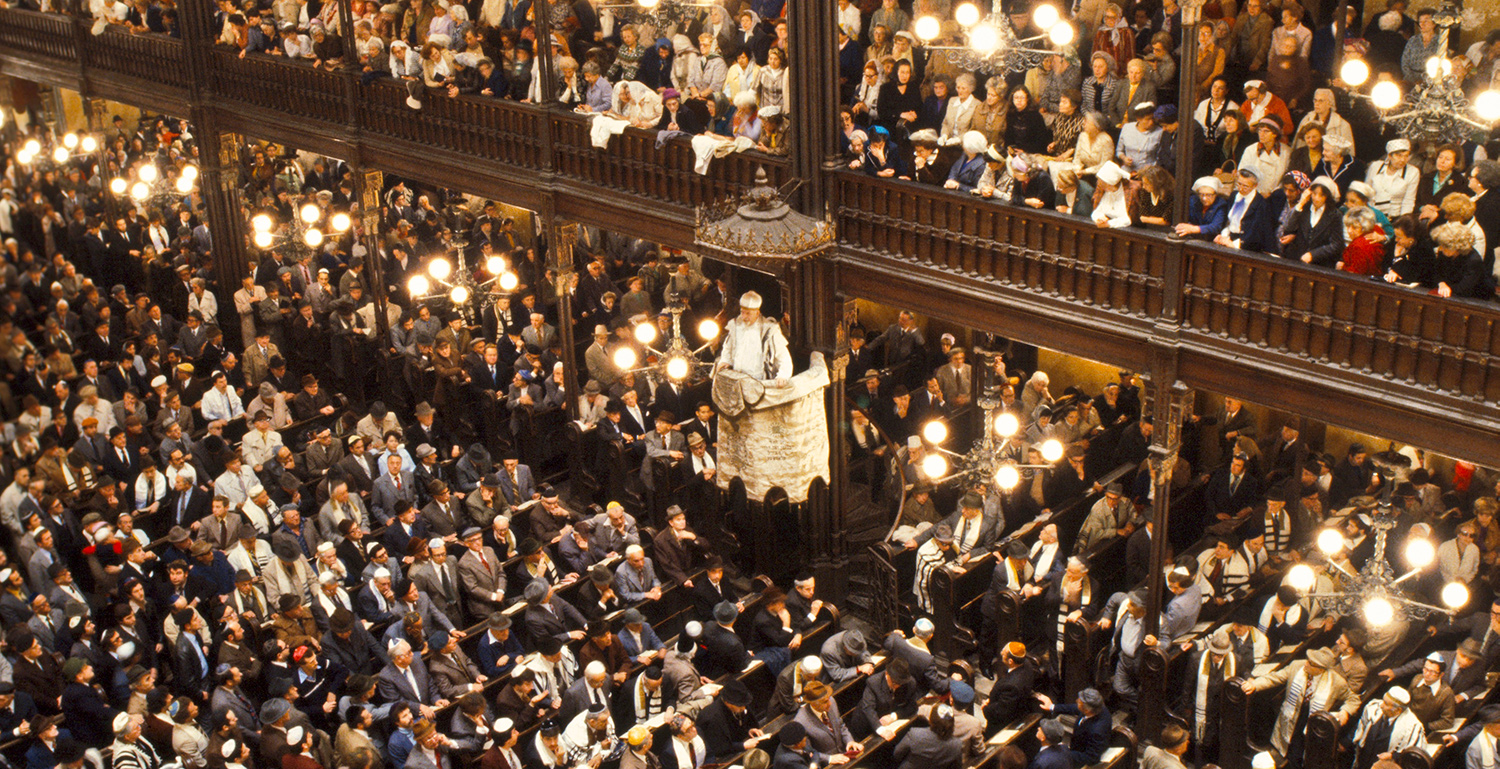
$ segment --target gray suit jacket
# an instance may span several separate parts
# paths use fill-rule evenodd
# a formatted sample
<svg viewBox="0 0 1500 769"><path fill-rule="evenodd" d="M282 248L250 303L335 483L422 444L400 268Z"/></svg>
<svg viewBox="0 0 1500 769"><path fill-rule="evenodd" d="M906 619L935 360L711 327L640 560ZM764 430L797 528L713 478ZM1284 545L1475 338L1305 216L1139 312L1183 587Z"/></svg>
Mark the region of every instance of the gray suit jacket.
<svg viewBox="0 0 1500 769"><path fill-rule="evenodd" d="M831 703L827 713L828 725L812 713L811 709L805 705L799 708L794 720L805 728L808 740L808 747L822 753L835 754L842 753L849 742L853 741L852 735L843 722L836 703Z"/></svg>
<svg viewBox="0 0 1500 769"><path fill-rule="evenodd" d="M499 609L500 605L491 599L491 594L497 592L504 593L506 588L506 579L502 565L494 551L486 546L484 555L489 564L487 569L480 559L473 551L466 551L458 562L457 571L462 590L474 614L484 614Z"/></svg>
<svg viewBox="0 0 1500 769"><path fill-rule="evenodd" d="M412 472L404 471L400 473L402 486L398 492L394 477L388 474L382 476L373 483L370 500L372 512L381 523L387 523L396 515L396 503L403 500L412 504L416 504L416 489Z"/></svg>
<svg viewBox="0 0 1500 769"><path fill-rule="evenodd" d="M645 435L646 454L641 466L641 478L644 485L649 489L653 488L651 466L654 459L658 457L670 458L668 452L673 451L681 452L685 455L687 451L685 439L680 431L674 430L669 432L664 436L652 429Z"/></svg>
<svg viewBox="0 0 1500 769"><path fill-rule="evenodd" d="M380 697L387 701L403 701L430 705L436 698L432 696L432 688L429 674L423 661L419 656L414 656L410 668L417 683L418 689L414 690L406 676L396 670L394 664L389 664L382 668L377 676L377 690Z"/></svg>

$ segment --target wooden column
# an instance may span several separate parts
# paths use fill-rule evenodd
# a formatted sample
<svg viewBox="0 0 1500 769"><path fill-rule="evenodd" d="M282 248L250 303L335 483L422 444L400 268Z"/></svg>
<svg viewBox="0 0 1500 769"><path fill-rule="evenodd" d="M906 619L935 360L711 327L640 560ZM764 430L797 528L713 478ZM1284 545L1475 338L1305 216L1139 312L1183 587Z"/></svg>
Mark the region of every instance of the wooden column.
<svg viewBox="0 0 1500 769"><path fill-rule="evenodd" d="M838 73L838 54L835 0L796 0L787 4L789 36L788 89L786 101L791 129L792 174L805 183L792 198L807 215L822 217L829 196L828 178L824 172L838 165Z"/></svg>
<svg viewBox="0 0 1500 769"><path fill-rule="evenodd" d="M579 419L579 398L582 392L579 382L578 361L576 349L571 284L576 271L574 264L574 249L577 242L580 224L576 222L565 222L554 216L547 219L548 237L550 243L548 264L556 272L555 287L557 301L559 338L563 350L564 386L567 396L564 403L569 419Z"/></svg>
<svg viewBox="0 0 1500 769"><path fill-rule="evenodd" d="M830 484L825 488L815 484L807 503L809 531L805 531L805 561L815 568L820 583L831 586L838 595L846 583L848 558L845 537L845 485L848 475L840 427L846 414L845 377L849 350L846 329L842 321L852 302L836 293L836 265L822 254L793 263L785 275L789 300L785 310L790 313L791 345L795 353L822 352L832 381L825 391L825 407L828 419Z"/></svg>
<svg viewBox="0 0 1500 769"><path fill-rule="evenodd" d="M1164 574L1171 561L1168 513L1171 501L1172 475L1178 456L1181 423L1190 407L1192 391L1180 381L1172 381L1170 385L1159 381L1153 383L1152 414L1155 428L1149 456L1153 484L1151 554L1151 564L1148 576L1148 598L1145 633L1158 636L1160 615L1165 603L1165 589Z"/></svg>
<svg viewBox="0 0 1500 769"><path fill-rule="evenodd" d="M536 65L540 67L539 82L541 103L548 104L555 102L557 97L550 27L551 0L534 0L533 5L535 34L536 38Z"/></svg>
<svg viewBox="0 0 1500 769"><path fill-rule="evenodd" d="M1186 0L1180 5L1183 33L1179 73L1178 114L1179 126L1176 132L1176 186L1173 212L1174 222L1186 222L1188 202L1194 179L1193 159L1194 133L1190 124L1196 105L1194 97L1194 82L1196 75L1197 35L1196 27L1201 17L1201 9L1205 0Z"/></svg>
<svg viewBox="0 0 1500 769"><path fill-rule="evenodd" d="M213 110L197 109L194 120L200 145L200 189L206 206L213 247L211 253L218 282L225 287L237 285L240 279L249 273L253 261L247 252L246 225L240 191L241 175L238 151L244 140L239 134L221 132L214 126Z"/></svg>
<svg viewBox="0 0 1500 769"><path fill-rule="evenodd" d="M389 333L387 313L387 282L383 273L383 262L380 251L380 227L381 195L383 191L384 177L382 170L358 169L355 174L356 194L361 203L362 234L366 251L365 261L371 286L372 298L376 308L376 326L379 339L378 348L383 352L389 348Z"/></svg>

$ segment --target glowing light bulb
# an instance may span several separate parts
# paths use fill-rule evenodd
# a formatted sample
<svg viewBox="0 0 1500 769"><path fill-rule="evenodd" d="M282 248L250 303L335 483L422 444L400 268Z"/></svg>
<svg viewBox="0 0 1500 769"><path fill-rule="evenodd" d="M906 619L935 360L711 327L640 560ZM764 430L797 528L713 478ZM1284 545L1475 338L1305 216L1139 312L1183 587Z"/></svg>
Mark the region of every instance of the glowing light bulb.
<svg viewBox="0 0 1500 769"><path fill-rule="evenodd" d="M633 349L628 346L622 346L616 350L612 359L617 368L624 370L633 369L638 361L638 357Z"/></svg>
<svg viewBox="0 0 1500 769"><path fill-rule="evenodd" d="M657 338L657 328L652 324L650 322L637 324L633 330L633 334L636 340L642 344L647 345L651 344Z"/></svg>
<svg viewBox="0 0 1500 769"><path fill-rule="evenodd" d="M1042 444L1041 451L1044 460L1048 462L1055 462L1061 459L1064 453L1064 448L1061 442L1056 439L1049 439Z"/></svg>
<svg viewBox="0 0 1500 769"><path fill-rule="evenodd" d="M76 134L69 132L64 135L62 139L63 145L70 150L76 147L79 143L79 138Z"/></svg>
<svg viewBox="0 0 1500 769"><path fill-rule="evenodd" d="M1063 23L1059 23L1050 28L1047 33L1050 40L1056 45L1060 47L1069 45L1075 40L1076 32L1071 24Z"/></svg>
<svg viewBox="0 0 1500 769"><path fill-rule="evenodd" d="M272 219L266 214L262 213L254 216L251 221L253 230L258 233L269 233L273 225Z"/></svg>
<svg viewBox="0 0 1500 769"><path fill-rule="evenodd" d="M1014 465L1007 464L1001 466L996 473L995 482L1003 490L1009 491L1015 488L1020 482L1020 474L1018 470Z"/></svg>
<svg viewBox="0 0 1500 769"><path fill-rule="evenodd" d="M496 255L492 255L486 259L485 266L486 271L492 274L497 275L504 271L504 262L502 258Z"/></svg>
<svg viewBox="0 0 1500 769"><path fill-rule="evenodd" d="M454 287L450 293L450 299L454 304L461 305L466 303L470 297L470 290L465 286L460 285Z"/></svg>
<svg viewBox="0 0 1500 769"><path fill-rule="evenodd" d="M924 41L930 41L936 38L940 33L941 29L941 25L938 19L932 16L923 16L917 20L914 27L917 37Z"/></svg>
<svg viewBox="0 0 1500 769"><path fill-rule="evenodd" d="M150 189L148 185L142 182L136 182L131 188L130 193L132 198L138 201L143 201L150 197Z"/></svg>
<svg viewBox="0 0 1500 769"><path fill-rule="evenodd" d="M183 166L180 172L182 176L196 180L199 175L199 170L195 165L187 164Z"/></svg>
<svg viewBox="0 0 1500 769"><path fill-rule="evenodd" d="M1357 87L1362 85L1368 80L1370 72L1368 64L1361 59L1351 58L1342 65L1340 72L1340 77L1344 82L1352 87Z"/></svg>
<svg viewBox="0 0 1500 769"><path fill-rule="evenodd" d="M1317 546L1325 555L1332 556L1341 551L1345 545L1344 539L1340 532L1334 529L1324 529L1319 534L1317 538Z"/></svg>
<svg viewBox="0 0 1500 769"><path fill-rule="evenodd" d="M970 31L970 46L982 54L988 54L998 49L1000 42L998 33L993 26L986 24L974 26Z"/></svg>
<svg viewBox="0 0 1500 769"><path fill-rule="evenodd" d="M53 153L52 157L55 163L61 164L66 162L69 157L68 151L63 147L56 147Z"/></svg>
<svg viewBox="0 0 1500 769"><path fill-rule="evenodd" d="M1424 538L1411 538L1407 544L1405 553L1408 562L1414 569L1423 569L1430 565L1436 557L1436 551L1431 541Z"/></svg>
<svg viewBox="0 0 1500 769"><path fill-rule="evenodd" d="M1060 15L1056 7L1048 4L1044 4L1036 7L1033 13L1033 21L1037 28L1047 30L1059 22Z"/></svg>
<svg viewBox="0 0 1500 769"><path fill-rule="evenodd" d="M1484 122L1493 123L1500 119L1500 91L1487 90L1477 95L1473 104L1474 111Z"/></svg>
<svg viewBox="0 0 1500 769"><path fill-rule="evenodd" d="M324 240L324 235L319 229L307 229L304 234L304 241L309 247L316 248L320 246Z"/></svg>
<svg viewBox="0 0 1500 769"><path fill-rule="evenodd" d="M93 136L84 136L80 142L80 146L83 152L92 153L98 149L98 142Z"/></svg>
<svg viewBox="0 0 1500 769"><path fill-rule="evenodd" d="M980 12L978 7L972 3L964 3L955 9L955 13L954 18L961 26L968 27L977 23L980 17Z"/></svg>
<svg viewBox="0 0 1500 769"><path fill-rule="evenodd" d="M513 273L506 273L500 276L499 283L500 287L506 291L513 291L518 285L518 276Z"/></svg>
<svg viewBox="0 0 1500 769"><path fill-rule="evenodd" d="M646 9L650 9L655 8L658 4L660 0L638 0L641 6Z"/></svg>
<svg viewBox="0 0 1500 769"><path fill-rule="evenodd" d="M720 327L718 323L711 318L701 321L698 327L699 337L705 341L710 341L716 339L720 332Z"/></svg>
<svg viewBox="0 0 1500 769"><path fill-rule="evenodd" d="M333 230L340 233L348 231L352 225L352 221L347 213L340 212L333 215L330 220L330 225Z"/></svg>
<svg viewBox="0 0 1500 769"><path fill-rule="evenodd" d="M1009 412L1003 412L996 417L994 425L996 433L1004 438L1009 438L1016 434L1019 428L1019 422L1016 416Z"/></svg>
<svg viewBox="0 0 1500 769"><path fill-rule="evenodd" d="M270 248L274 239L270 232L263 231L255 232L252 239L257 248L264 250Z"/></svg>
<svg viewBox="0 0 1500 769"><path fill-rule="evenodd" d="M948 467L947 459L940 454L933 453L928 455L922 460L921 468L924 475L931 479L936 479L944 477L947 473Z"/></svg>
<svg viewBox="0 0 1500 769"><path fill-rule="evenodd" d="M453 266L449 261L444 258L439 257L432 260L428 265L428 272L435 278L440 281L445 281L452 275Z"/></svg>
<svg viewBox="0 0 1500 769"><path fill-rule="evenodd" d="M193 181L187 177L179 176L175 183L175 187L180 193L185 194L190 193L193 187Z"/></svg>
<svg viewBox="0 0 1500 769"><path fill-rule="evenodd" d="M314 224L319 218L322 212L317 205L313 203L307 203L301 207L299 212L301 220L307 224Z"/></svg>
<svg viewBox="0 0 1500 769"><path fill-rule="evenodd" d="M158 179L159 175L158 170L154 164L148 163L140 166L136 172L140 180L148 184L154 183Z"/></svg>
<svg viewBox="0 0 1500 769"><path fill-rule="evenodd" d="M1397 106L1401 100L1401 94L1400 87L1393 81L1383 81L1372 87L1370 95L1372 101L1376 107L1382 110L1388 110Z"/></svg>
<svg viewBox="0 0 1500 769"><path fill-rule="evenodd" d="M28 140L23 146L23 150L29 155L35 156L37 154L41 151L41 146L38 140L33 138Z"/></svg>
<svg viewBox="0 0 1500 769"><path fill-rule="evenodd" d="M410 295L414 297L425 296L429 291L431 286L426 276L418 274L413 276L408 283L408 291Z"/></svg>
<svg viewBox="0 0 1500 769"><path fill-rule="evenodd" d="M1441 594L1441 598L1444 604L1451 609L1457 609L1467 604L1470 596L1468 588L1463 583L1457 582L1452 582L1444 587Z"/></svg>
<svg viewBox="0 0 1500 769"><path fill-rule="evenodd" d="M1390 624L1394 620L1395 614L1395 607L1387 598L1377 596L1369 599L1365 604L1363 609L1366 620L1374 627L1383 627Z"/></svg>
<svg viewBox="0 0 1500 769"><path fill-rule="evenodd" d="M1439 56L1432 56L1425 62L1425 69L1426 73L1429 78L1435 78L1439 76L1441 62Z"/></svg>
<svg viewBox="0 0 1500 769"><path fill-rule="evenodd" d="M668 360L666 367L666 371L669 378L675 380L681 380L687 377L689 369L688 361L684 358L679 356L674 356Z"/></svg>
<svg viewBox="0 0 1500 769"><path fill-rule="evenodd" d="M1288 571L1286 578L1286 584L1301 592L1306 592L1312 588L1316 580L1316 574L1311 567L1306 564L1297 564Z"/></svg>
<svg viewBox="0 0 1500 769"><path fill-rule="evenodd" d="M948 429L945 423L940 420L931 420L923 427L922 434L923 438L928 442L935 445L940 444L948 438Z"/></svg>
<svg viewBox="0 0 1500 769"><path fill-rule="evenodd" d="M110 187L111 192L117 196L125 194L128 188L128 182L123 178L117 177L111 180Z"/></svg>
<svg viewBox="0 0 1500 769"><path fill-rule="evenodd" d="M34 154L27 151L23 148L16 153L17 162L23 165L28 165L34 160Z"/></svg>

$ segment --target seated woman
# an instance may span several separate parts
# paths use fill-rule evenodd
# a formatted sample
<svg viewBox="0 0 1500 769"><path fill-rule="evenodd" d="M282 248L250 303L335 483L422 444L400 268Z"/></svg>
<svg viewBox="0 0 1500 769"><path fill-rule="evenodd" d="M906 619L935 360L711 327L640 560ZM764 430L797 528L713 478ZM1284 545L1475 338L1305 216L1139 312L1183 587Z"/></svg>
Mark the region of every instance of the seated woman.
<svg viewBox="0 0 1500 769"><path fill-rule="evenodd" d="M1011 204L1040 209L1052 208L1055 204L1056 194L1052 179L1039 159L1021 153L1010 158L1009 169L1013 182L1010 198Z"/></svg>
<svg viewBox="0 0 1500 769"><path fill-rule="evenodd" d="M1418 218L1409 215L1398 218L1394 223L1393 244L1391 265L1384 275L1384 280L1389 283L1399 283L1434 288L1435 284L1431 282L1435 256L1432 243L1427 234L1425 225Z"/></svg>
<svg viewBox="0 0 1500 769"><path fill-rule="evenodd" d="M1054 185L1056 190L1055 209L1062 213L1088 218L1092 212L1093 186L1086 180L1081 178L1076 170L1064 168L1057 172L1054 178Z"/></svg>
<svg viewBox="0 0 1500 769"><path fill-rule="evenodd" d="M1078 108L1081 98L1077 89L1070 89L1063 92L1058 98L1058 110L1052 123L1053 139L1048 146L1048 153L1057 160L1070 160L1074 156L1079 136L1083 133L1085 118Z"/></svg>
<svg viewBox="0 0 1500 769"><path fill-rule="evenodd" d="M1343 222L1346 245L1336 266L1340 270L1358 275L1374 277L1382 274L1385 258L1384 237L1379 231L1374 212L1367 207L1352 208L1344 214Z"/></svg>
<svg viewBox="0 0 1500 769"><path fill-rule="evenodd" d="M901 156L901 152L890 139L890 134L884 126L876 125L870 128L869 145L864 154L861 169L869 175L888 178L903 174L909 175L906 164Z"/></svg>
<svg viewBox="0 0 1500 769"><path fill-rule="evenodd" d="M679 131L690 134L698 134L704 130L704 120L694 109L684 106L679 92L673 88L666 88L662 94L663 111L656 125L657 130L668 130Z"/></svg>
<svg viewBox="0 0 1500 769"><path fill-rule="evenodd" d="M947 177L951 164L945 164L941 158L941 140L937 132L929 129L915 132L910 138L912 153L912 159L907 174L901 178L931 185L941 185Z"/></svg>
<svg viewBox="0 0 1500 769"><path fill-rule="evenodd" d="M1122 228L1131 226L1135 219L1134 202L1126 194L1124 187L1128 176L1125 171L1112 161L1107 161L1097 171L1091 218L1098 227Z"/></svg>
<svg viewBox="0 0 1500 769"><path fill-rule="evenodd" d="M1485 273L1483 261L1474 247L1473 233L1465 225L1448 221L1433 230L1432 238L1436 246L1436 258L1433 264L1432 280L1435 285L1434 291L1438 296L1459 298L1492 299L1494 295L1493 278Z"/></svg>
<svg viewBox="0 0 1500 769"><path fill-rule="evenodd" d="M1139 212L1138 223L1153 228L1166 228L1172 225L1171 219L1174 203L1174 181L1171 174L1159 166L1150 166L1141 173L1141 186L1136 195L1137 208Z"/></svg>
<svg viewBox="0 0 1500 769"><path fill-rule="evenodd" d="M1359 208L1369 208L1369 201L1374 192L1373 188L1365 182L1356 180L1350 183L1343 197L1346 210L1351 210ZM1376 223L1382 234L1390 232L1391 222L1384 214L1377 210L1371 209L1375 217Z"/></svg>
<svg viewBox="0 0 1500 769"><path fill-rule="evenodd" d="M961 143L963 156L953 164L944 183L946 189L968 192L974 191L986 170L985 156L987 145L984 134L972 129L963 135Z"/></svg>
<svg viewBox="0 0 1500 769"><path fill-rule="evenodd" d="M1468 181L1461 168L1461 158L1462 148L1451 143L1438 148L1434 160L1434 171L1422 175L1419 182L1416 203L1420 219L1425 223L1430 224L1439 218L1439 207L1449 194L1456 193L1464 194L1468 189Z"/></svg>
<svg viewBox="0 0 1500 769"><path fill-rule="evenodd" d="M1103 164L1112 160L1115 153L1115 144L1113 138L1107 131L1107 119L1100 111L1089 111L1083 118L1082 129L1077 138L1072 157L1081 176L1093 176Z"/></svg>
<svg viewBox="0 0 1500 769"><path fill-rule="evenodd" d="M1187 221L1176 225L1175 232L1179 237L1189 237L1204 240L1213 240L1223 229L1228 218L1229 204L1223 195L1223 186L1214 176L1206 176L1195 180L1193 188L1195 196L1187 202Z"/></svg>
<svg viewBox="0 0 1500 769"><path fill-rule="evenodd" d="M662 102L657 93L645 84L635 81L624 81L616 85L614 103L611 110L605 114L615 119L624 120L634 127L641 128L654 128L660 118L662 110Z"/></svg>

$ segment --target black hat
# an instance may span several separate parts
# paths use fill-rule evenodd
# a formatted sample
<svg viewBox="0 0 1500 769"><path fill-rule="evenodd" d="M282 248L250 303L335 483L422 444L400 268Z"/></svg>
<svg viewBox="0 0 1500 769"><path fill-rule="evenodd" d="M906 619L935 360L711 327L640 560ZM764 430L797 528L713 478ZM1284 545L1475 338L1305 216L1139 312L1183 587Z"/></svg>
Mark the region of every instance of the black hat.
<svg viewBox="0 0 1500 769"><path fill-rule="evenodd" d="M726 703L738 707L748 707L751 702L751 694L745 684L737 679L731 678L721 691L721 695Z"/></svg>
<svg viewBox="0 0 1500 769"><path fill-rule="evenodd" d="M802 742L806 737L806 730L802 725L794 720L785 724L777 733L777 738L781 745L788 747L793 747Z"/></svg>

